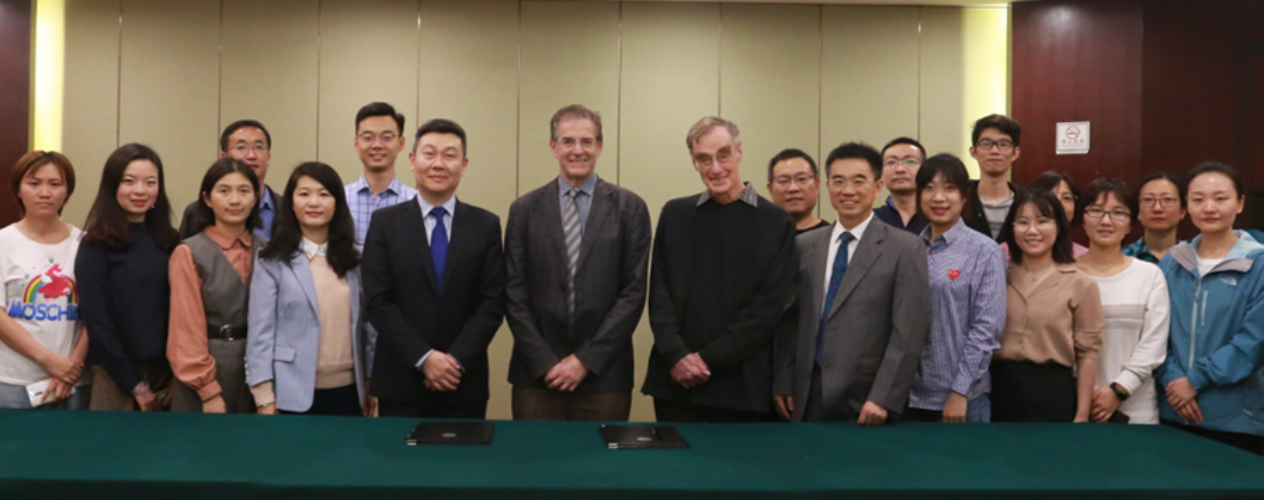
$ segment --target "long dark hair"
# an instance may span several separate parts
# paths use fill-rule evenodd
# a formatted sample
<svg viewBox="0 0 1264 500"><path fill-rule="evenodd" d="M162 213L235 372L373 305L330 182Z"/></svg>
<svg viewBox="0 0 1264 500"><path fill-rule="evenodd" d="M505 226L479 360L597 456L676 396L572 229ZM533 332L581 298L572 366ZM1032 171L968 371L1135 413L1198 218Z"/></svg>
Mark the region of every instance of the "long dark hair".
<svg viewBox="0 0 1264 500"><path fill-rule="evenodd" d="M329 235L326 258L330 266L339 277L345 277L347 272L359 265L361 256L355 247L355 231L341 178L333 168L322 162L306 162L294 169L286 185L282 207L277 208L272 238L259 256L264 259L271 259L287 263L299 251L302 232L294 207L294 196L298 181L304 177L309 177L321 184L335 199L334 213L329 225Z"/></svg>
<svg viewBox="0 0 1264 500"><path fill-rule="evenodd" d="M1010 251L1010 259L1013 263L1021 264L1023 259L1023 252L1017 244L1017 239L1013 225L1025 205L1031 204L1041 216L1053 218L1057 227L1057 235L1051 251L1053 260L1060 264L1071 264L1075 263L1070 232L1070 227L1063 207L1059 199L1049 191L1020 189L1015 195L1004 224L1001 230L999 242L1006 244Z"/></svg>
<svg viewBox="0 0 1264 500"><path fill-rule="evenodd" d="M106 160L97 196L88 215L85 226L84 241L99 242L111 248L119 250L129 248L134 242L127 215L116 199L118 190L127 168L133 161L144 160L149 161L156 167L158 174L158 193L152 208L145 214L143 224L155 243L163 252L170 253L178 242L178 233L171 223L172 209L165 191L165 175L162 162L156 152L149 147L138 143L130 143L116 149Z"/></svg>
<svg viewBox="0 0 1264 500"><path fill-rule="evenodd" d="M243 161L228 157L224 157L213 163L207 171L203 178L196 203L196 216L193 226L188 234L195 235L203 231L206 227L214 225L216 220L214 212L205 201L205 197L210 195L218 181L229 174L238 173L246 177L254 189L256 200L246 221L247 232L263 225L259 210L258 199L261 195L259 179L251 167Z"/></svg>

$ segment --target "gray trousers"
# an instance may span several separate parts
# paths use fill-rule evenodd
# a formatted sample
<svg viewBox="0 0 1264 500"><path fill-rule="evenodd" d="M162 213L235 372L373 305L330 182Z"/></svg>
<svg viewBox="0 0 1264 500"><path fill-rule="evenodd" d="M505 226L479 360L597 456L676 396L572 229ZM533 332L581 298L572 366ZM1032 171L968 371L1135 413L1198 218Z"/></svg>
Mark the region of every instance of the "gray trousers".
<svg viewBox="0 0 1264 500"><path fill-rule="evenodd" d="M216 364L216 380L221 387L227 413L255 413L256 409L252 395L245 381L245 354L247 341L243 339L230 341L210 338L208 348ZM198 413L202 412L202 401L197 393L182 383L174 382L171 411Z"/></svg>

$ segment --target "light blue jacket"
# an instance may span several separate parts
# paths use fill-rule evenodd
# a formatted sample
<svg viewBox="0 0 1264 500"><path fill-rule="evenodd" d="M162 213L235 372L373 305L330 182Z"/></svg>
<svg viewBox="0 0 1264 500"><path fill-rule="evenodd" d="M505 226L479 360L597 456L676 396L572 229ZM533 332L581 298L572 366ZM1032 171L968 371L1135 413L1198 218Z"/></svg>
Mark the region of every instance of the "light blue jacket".
<svg viewBox="0 0 1264 500"><path fill-rule="evenodd" d="M1261 352L1264 345L1264 262L1264 246L1245 231L1235 231L1239 239L1224 260L1204 276L1199 275L1197 252L1202 237L1175 246L1163 259L1160 266L1166 277L1171 298L1171 325L1167 359L1156 372L1160 385L1159 409L1161 419L1177 422L1183 421L1162 395L1166 384L1186 376L1198 393L1197 401L1204 418L1202 427L1220 431L1264 435L1264 372L1261 368Z"/></svg>
<svg viewBox="0 0 1264 500"><path fill-rule="evenodd" d="M257 259L252 277L249 306L246 382L250 387L272 379L278 409L293 412L304 412L310 409L314 396L320 333L319 309L316 290L306 255L299 251L288 263L272 259ZM360 320L361 296L360 267L348 271L346 276L351 298L351 336L356 384L362 406L365 400L365 388L374 340L365 334Z"/></svg>

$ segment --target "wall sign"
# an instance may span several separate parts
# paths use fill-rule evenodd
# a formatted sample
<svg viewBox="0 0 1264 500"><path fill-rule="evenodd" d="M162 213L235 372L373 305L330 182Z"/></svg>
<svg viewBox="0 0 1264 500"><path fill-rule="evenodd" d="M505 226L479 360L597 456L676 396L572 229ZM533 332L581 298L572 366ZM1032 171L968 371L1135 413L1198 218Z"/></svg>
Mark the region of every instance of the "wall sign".
<svg viewBox="0 0 1264 500"><path fill-rule="evenodd" d="M1090 147L1090 121L1082 121L1080 122L1058 122L1056 126L1056 155L1088 154Z"/></svg>

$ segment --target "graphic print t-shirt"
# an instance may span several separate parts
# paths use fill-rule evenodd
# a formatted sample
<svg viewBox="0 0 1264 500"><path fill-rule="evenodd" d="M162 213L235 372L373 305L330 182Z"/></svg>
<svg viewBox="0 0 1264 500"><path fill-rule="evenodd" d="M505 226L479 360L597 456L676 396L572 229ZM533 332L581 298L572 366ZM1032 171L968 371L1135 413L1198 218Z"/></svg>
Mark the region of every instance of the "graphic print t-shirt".
<svg viewBox="0 0 1264 500"><path fill-rule="evenodd" d="M73 274L74 264L82 232L72 225L70 238L56 244L43 244L32 241L12 224L0 230L0 279L4 280L0 290L6 314L45 347L61 355L69 355L73 347L78 317L78 296ZM40 364L0 342L0 382L16 385L27 385L48 377L47 372Z"/></svg>

